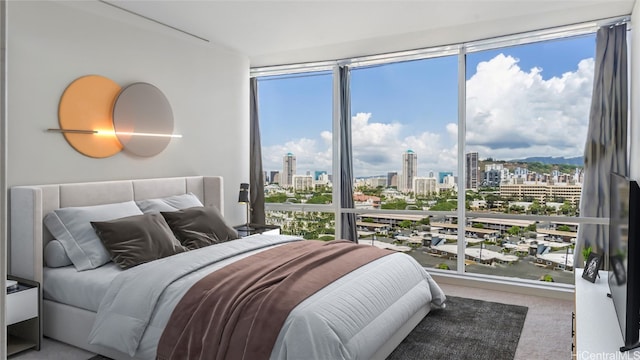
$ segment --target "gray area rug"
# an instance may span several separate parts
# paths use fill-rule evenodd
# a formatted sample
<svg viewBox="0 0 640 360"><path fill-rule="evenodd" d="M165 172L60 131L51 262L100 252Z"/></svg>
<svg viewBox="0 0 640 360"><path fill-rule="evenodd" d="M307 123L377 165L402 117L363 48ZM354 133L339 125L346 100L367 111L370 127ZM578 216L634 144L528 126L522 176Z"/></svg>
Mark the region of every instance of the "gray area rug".
<svg viewBox="0 0 640 360"><path fill-rule="evenodd" d="M435 309L430 312L389 356L386 360L417 360L432 359L436 360L457 359L492 360L513 360L528 309L527 307L451 296L447 296L447 306L443 309ZM108 358L97 355L89 360L107 360Z"/></svg>
<svg viewBox="0 0 640 360"><path fill-rule="evenodd" d="M447 306L443 309L437 309L430 312L390 355L386 360L460 359L489 360L513 360L527 313L528 308L524 306L511 305L465 298L447 296Z"/></svg>

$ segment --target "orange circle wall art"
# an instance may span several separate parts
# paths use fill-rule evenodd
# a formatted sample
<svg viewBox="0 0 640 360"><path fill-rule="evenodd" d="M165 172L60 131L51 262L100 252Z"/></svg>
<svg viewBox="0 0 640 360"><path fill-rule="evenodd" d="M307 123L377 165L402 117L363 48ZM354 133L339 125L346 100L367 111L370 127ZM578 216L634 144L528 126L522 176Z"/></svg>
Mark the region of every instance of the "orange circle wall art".
<svg viewBox="0 0 640 360"><path fill-rule="evenodd" d="M87 75L79 78L72 82L65 90L61 98L58 111L59 125L62 130L80 130L98 132L94 135L89 135L82 133L64 132L63 134L68 143L79 152L85 155L96 158L103 158L111 156L121 151L123 147L115 135L113 117L113 111L114 103L121 89L119 85L108 78L96 75Z"/></svg>

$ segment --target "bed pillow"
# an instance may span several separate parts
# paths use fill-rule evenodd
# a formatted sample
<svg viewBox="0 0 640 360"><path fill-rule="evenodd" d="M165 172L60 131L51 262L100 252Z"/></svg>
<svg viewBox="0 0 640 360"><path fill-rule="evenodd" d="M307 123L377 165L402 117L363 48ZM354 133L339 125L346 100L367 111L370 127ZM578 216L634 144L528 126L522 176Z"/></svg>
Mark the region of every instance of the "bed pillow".
<svg viewBox="0 0 640 360"><path fill-rule="evenodd" d="M160 212L175 235L183 245L190 249L194 249L239 238L237 231L232 227L228 225L219 211L216 207L206 207L200 206L180 210L172 212Z"/></svg>
<svg viewBox="0 0 640 360"><path fill-rule="evenodd" d="M60 241L55 239L48 242L44 249L44 258L46 266L53 268L62 267L72 265L72 261L68 257L66 252Z"/></svg>
<svg viewBox="0 0 640 360"><path fill-rule="evenodd" d="M129 216L143 214L133 200L127 202L81 207L69 207L57 209L45 216L44 223L55 239L61 243L77 270L81 271L96 268L110 261L111 257L92 227L89 221L106 221Z"/></svg>
<svg viewBox="0 0 640 360"><path fill-rule="evenodd" d="M178 195L162 198L148 199L136 201L136 203L143 213L160 212L164 211L167 212L198 206L203 206L199 199L192 193L188 193L186 194Z"/></svg>
<svg viewBox="0 0 640 360"><path fill-rule="evenodd" d="M104 245L108 249L113 261L123 269L127 269L137 265L183 252L188 250L177 240L164 219L159 213L149 213L151 214L136 215L110 221L98 222L92 220L91 224Z"/></svg>

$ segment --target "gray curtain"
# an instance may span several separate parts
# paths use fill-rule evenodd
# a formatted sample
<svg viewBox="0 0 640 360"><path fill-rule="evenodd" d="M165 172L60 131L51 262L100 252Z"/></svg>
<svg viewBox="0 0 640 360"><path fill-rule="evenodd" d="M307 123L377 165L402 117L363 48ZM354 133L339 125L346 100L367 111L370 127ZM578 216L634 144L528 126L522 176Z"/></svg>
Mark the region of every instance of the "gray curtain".
<svg viewBox="0 0 640 360"><path fill-rule="evenodd" d="M626 34L626 24L602 27L598 30L596 40L596 52L593 91L584 159L584 179L580 205L580 215L584 217L608 218L610 213L609 203L610 172L616 172L622 175L628 175L627 154L627 132L628 88ZM590 246L593 252L602 255L607 254L608 227L603 225L584 224L579 227L578 238L574 259L577 267L582 267L582 249Z"/></svg>
<svg viewBox="0 0 640 360"><path fill-rule="evenodd" d="M340 163L340 167L341 195L340 193L341 208L354 208L353 191L353 171L352 152L350 94L350 69L346 66L339 66L340 100ZM351 213L340 213L341 219L341 238L353 241L357 243L356 215Z"/></svg>
<svg viewBox="0 0 640 360"><path fill-rule="evenodd" d="M250 182L251 223L265 225L265 219L264 179L264 173L262 163L261 144L259 120L258 109L258 87L257 78L251 78L250 81L250 178Z"/></svg>

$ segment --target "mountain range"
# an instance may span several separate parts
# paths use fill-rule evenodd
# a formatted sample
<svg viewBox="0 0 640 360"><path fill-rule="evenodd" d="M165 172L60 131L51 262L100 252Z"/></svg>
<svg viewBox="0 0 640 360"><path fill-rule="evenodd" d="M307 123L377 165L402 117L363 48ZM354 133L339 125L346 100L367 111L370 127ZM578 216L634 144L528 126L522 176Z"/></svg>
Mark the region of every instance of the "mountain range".
<svg viewBox="0 0 640 360"><path fill-rule="evenodd" d="M564 157L529 157L524 159L512 160L509 162L523 162L530 163L537 162L545 164L556 165L567 165L584 166L584 159L581 155L577 157L566 158Z"/></svg>

